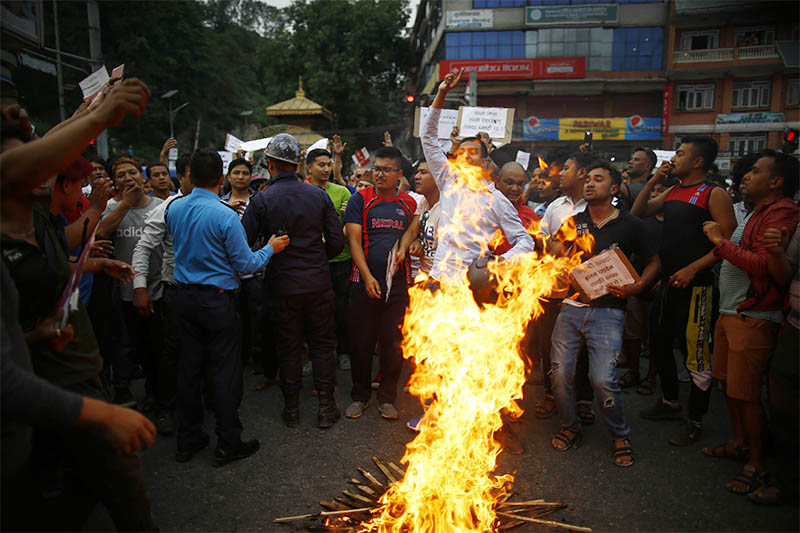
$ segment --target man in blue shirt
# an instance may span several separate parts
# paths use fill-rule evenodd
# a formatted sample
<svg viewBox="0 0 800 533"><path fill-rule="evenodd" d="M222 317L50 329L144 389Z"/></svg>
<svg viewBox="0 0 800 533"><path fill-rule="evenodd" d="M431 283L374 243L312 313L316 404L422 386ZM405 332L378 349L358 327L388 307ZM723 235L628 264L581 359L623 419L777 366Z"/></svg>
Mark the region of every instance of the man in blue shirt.
<svg viewBox="0 0 800 533"><path fill-rule="evenodd" d="M221 203L216 193L223 181L222 160L216 151L200 150L191 158L190 175L194 188L191 194L172 202L166 212L167 225L173 238L175 265L174 276L177 283L176 308L180 332L181 354L178 371L177 398L178 429L176 461L185 462L209 443L209 436L202 431L203 415L201 388L205 369L210 373L218 441L212 465L217 466L252 455L260 446L257 440L241 441L242 426L237 412L242 396L241 326L237 316L234 291L237 287L236 273L253 273L263 268L273 254L281 251L290 243L287 236L272 236L266 246L255 252L251 251L236 211Z"/></svg>

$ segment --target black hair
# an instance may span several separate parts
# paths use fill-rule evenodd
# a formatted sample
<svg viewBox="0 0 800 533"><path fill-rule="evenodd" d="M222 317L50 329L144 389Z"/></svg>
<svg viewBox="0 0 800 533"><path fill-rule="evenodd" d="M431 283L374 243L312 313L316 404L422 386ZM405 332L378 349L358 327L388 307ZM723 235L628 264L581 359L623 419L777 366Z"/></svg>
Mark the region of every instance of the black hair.
<svg viewBox="0 0 800 533"><path fill-rule="evenodd" d="M403 163L404 158L402 152L395 147L391 146L383 146L376 151L374 155L375 161L379 158L392 159L396 161L402 169Z"/></svg>
<svg viewBox="0 0 800 533"><path fill-rule="evenodd" d="M778 152L771 149L765 149L759 155L759 157L768 157L773 158L773 164L771 174L773 176L779 176L783 178L783 195L792 199L798 188L798 183L800 171L800 162L795 158L782 152Z"/></svg>
<svg viewBox="0 0 800 533"><path fill-rule="evenodd" d="M597 155L592 152L588 152L578 151L570 154L564 161L565 164L567 159L575 159L578 169L582 168L587 170L589 170L588 166L597 160Z"/></svg>
<svg viewBox="0 0 800 533"><path fill-rule="evenodd" d="M562 166L572 153L574 149L567 146L561 146L553 149L547 153L544 159L548 166Z"/></svg>
<svg viewBox="0 0 800 533"><path fill-rule="evenodd" d="M468 136L459 141L459 147L465 142L477 142L480 146L481 153L481 157L485 159L488 158L488 150L483 142L479 137L475 136Z"/></svg>
<svg viewBox="0 0 800 533"><path fill-rule="evenodd" d="M298 168L298 164L293 163L274 158L268 157L268 160L272 162L279 173L284 172L297 172Z"/></svg>
<svg viewBox="0 0 800 533"><path fill-rule="evenodd" d="M166 168L168 173L169 173L169 166L160 161L156 161L158 162L153 162L149 164L146 168L146 175L149 180L151 177L151 171L154 167L161 166L165 167Z"/></svg>
<svg viewBox="0 0 800 533"><path fill-rule="evenodd" d="M190 166L190 176L192 184L198 187L209 187L219 183L223 170L223 165L222 160L217 151L209 149L202 149L195 152L192 156Z"/></svg>
<svg viewBox="0 0 800 533"><path fill-rule="evenodd" d="M711 169L718 154L718 144L711 136L688 136L681 139L681 144L693 144L694 156L703 158L703 170L707 172Z"/></svg>
<svg viewBox="0 0 800 533"><path fill-rule="evenodd" d="M600 168L604 169L608 171L611 177L612 185L621 186L622 180L621 173L609 162L605 160L601 159L596 159L586 166L587 173L595 169Z"/></svg>
<svg viewBox="0 0 800 533"><path fill-rule="evenodd" d="M186 174L186 169L190 167L192 157L192 153L186 153L179 156L176 162L176 174L183 176Z"/></svg>
<svg viewBox="0 0 800 533"><path fill-rule="evenodd" d="M237 158L232 160L228 167L227 172L228 177L232 171L236 166L245 165L250 173L252 173L252 165L247 159L243 158Z"/></svg>
<svg viewBox="0 0 800 533"><path fill-rule="evenodd" d="M731 177L734 183L739 184L743 178L752 168L755 163L761 156L757 153L751 153L743 156L736 161L731 170Z"/></svg>
<svg viewBox="0 0 800 533"><path fill-rule="evenodd" d="M638 146L633 149L632 154L640 151L645 153L650 162L651 169L656 167L657 161L657 157L654 151L647 147L642 146Z"/></svg>
<svg viewBox="0 0 800 533"><path fill-rule="evenodd" d="M105 158L104 160L100 155L96 154L94 154L86 157L87 160L91 163L96 163L102 165L104 168L106 164Z"/></svg>
<svg viewBox="0 0 800 533"><path fill-rule="evenodd" d="M306 164L309 165L313 164L318 157L325 156L332 158L331 154L328 150L324 149L314 149L309 152L306 156Z"/></svg>

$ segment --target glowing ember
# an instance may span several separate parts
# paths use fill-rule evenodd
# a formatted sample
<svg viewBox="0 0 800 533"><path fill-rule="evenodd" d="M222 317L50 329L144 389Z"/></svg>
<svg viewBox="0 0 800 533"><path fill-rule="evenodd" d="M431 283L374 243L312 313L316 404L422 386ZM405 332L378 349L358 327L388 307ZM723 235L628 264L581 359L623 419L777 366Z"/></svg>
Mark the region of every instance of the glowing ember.
<svg viewBox="0 0 800 533"><path fill-rule="evenodd" d="M536 252L516 257L513 262L489 262L489 269L497 276L499 299L496 305L478 307L466 281L456 285L447 285L434 292L417 285L410 289L410 304L405 317L403 350L406 357L413 356L417 366L410 383L411 392L422 400L433 399L420 425L421 432L407 447L402 462L408 465L404 478L390 487L380 500L380 507L374 519L361 525L362 530L393 531L485 531L498 528L495 505L505 494L514 476L493 474L501 448L492 435L502 427L501 411L519 417L523 412L516 402L522 398L525 373L519 347L528 321L542 312L539 299L566 285L565 270L580 263L581 250L591 249L591 242L579 239L576 243L578 251L567 259ZM460 159L451 163L451 169L460 179L446 194L458 194L459 208L450 227L438 227L440 243L444 234L449 232L457 243L462 228L487 215L476 198L488 193L486 172Z"/></svg>

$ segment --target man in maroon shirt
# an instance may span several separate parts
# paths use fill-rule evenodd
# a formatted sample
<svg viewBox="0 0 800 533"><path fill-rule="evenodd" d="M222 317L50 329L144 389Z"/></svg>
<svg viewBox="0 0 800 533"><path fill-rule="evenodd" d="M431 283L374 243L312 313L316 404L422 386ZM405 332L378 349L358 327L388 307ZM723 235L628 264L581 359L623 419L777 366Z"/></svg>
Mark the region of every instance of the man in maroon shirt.
<svg viewBox="0 0 800 533"><path fill-rule="evenodd" d="M495 184L496 188L514 205L520 218L522 224L526 229L530 230L530 226L533 221L539 221L539 218L533 210L522 203L522 198L525 185L528 181L527 177L523 168L519 163L511 161L507 163L501 168L499 177ZM504 237L502 243L497 246L494 250L494 255L501 255L511 249L511 245Z"/></svg>

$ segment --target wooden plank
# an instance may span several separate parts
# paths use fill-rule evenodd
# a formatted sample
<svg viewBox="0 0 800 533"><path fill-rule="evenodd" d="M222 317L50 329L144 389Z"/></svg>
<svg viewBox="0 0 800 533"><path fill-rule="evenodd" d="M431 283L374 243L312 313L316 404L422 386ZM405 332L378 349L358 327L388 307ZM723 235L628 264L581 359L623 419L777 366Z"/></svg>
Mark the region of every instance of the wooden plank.
<svg viewBox="0 0 800 533"><path fill-rule="evenodd" d="M395 478L389 470L384 464L377 456L373 456L373 460L374 462L386 477L390 483L396 483L398 478Z"/></svg>

